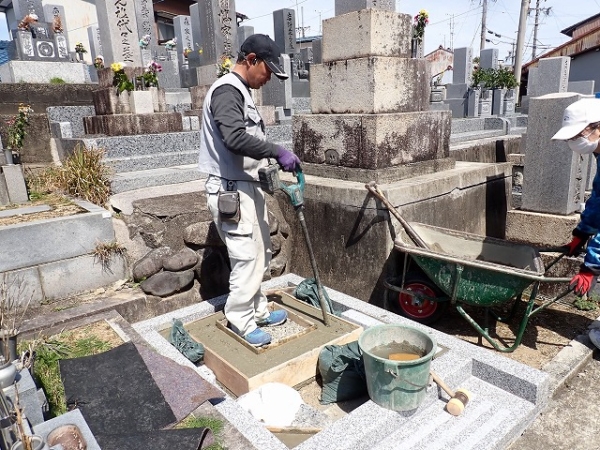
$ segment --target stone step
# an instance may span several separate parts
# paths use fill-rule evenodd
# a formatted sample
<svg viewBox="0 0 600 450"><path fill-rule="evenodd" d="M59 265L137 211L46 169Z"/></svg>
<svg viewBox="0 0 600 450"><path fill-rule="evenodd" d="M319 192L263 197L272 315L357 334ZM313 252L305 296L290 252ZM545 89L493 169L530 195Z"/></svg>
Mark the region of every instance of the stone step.
<svg viewBox="0 0 600 450"><path fill-rule="evenodd" d="M450 145L471 141L474 141L492 137L502 136L506 135L505 130L481 130L477 131L464 132L455 134L451 134L450 139Z"/></svg>
<svg viewBox="0 0 600 450"><path fill-rule="evenodd" d="M200 144L200 131L183 131L181 132L143 135L117 136L107 136L91 137L75 140L82 143L88 147L102 148L106 150L105 158L111 158L127 157L138 155L160 153L177 153L183 151L193 150L198 152Z"/></svg>
<svg viewBox="0 0 600 450"><path fill-rule="evenodd" d="M451 126L452 134L464 133L477 131L484 130L485 126L485 118L476 117L478 118L453 118L451 122Z"/></svg>
<svg viewBox="0 0 600 450"><path fill-rule="evenodd" d="M207 176L198 171L197 164L185 165L131 172L124 172L114 175L111 182L111 189L113 193L118 193L130 191L143 188L174 184L197 180Z"/></svg>
<svg viewBox="0 0 600 450"><path fill-rule="evenodd" d="M116 173L141 171L159 168L165 168L184 165L193 164L198 161L198 150L190 150L188 151L180 151L176 153L159 153L143 154L132 156L116 158L104 158L105 163Z"/></svg>

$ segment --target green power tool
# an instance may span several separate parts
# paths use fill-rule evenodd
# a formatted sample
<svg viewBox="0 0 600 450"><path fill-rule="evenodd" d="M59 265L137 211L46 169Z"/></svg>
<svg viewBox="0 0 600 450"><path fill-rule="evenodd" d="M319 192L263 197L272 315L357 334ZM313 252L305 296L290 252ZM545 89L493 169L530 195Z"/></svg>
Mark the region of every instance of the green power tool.
<svg viewBox="0 0 600 450"><path fill-rule="evenodd" d="M279 177L279 164L272 164L259 170L259 179L261 187L265 192L272 194L281 189L288 197L296 212L302 228L314 276L317 286L319 301L323 316L323 323L329 327L328 309L319 275L318 269L309 235L307 226L303 212L304 208L304 197L305 179L301 168L294 172L297 182L296 184L287 185L282 182Z"/></svg>

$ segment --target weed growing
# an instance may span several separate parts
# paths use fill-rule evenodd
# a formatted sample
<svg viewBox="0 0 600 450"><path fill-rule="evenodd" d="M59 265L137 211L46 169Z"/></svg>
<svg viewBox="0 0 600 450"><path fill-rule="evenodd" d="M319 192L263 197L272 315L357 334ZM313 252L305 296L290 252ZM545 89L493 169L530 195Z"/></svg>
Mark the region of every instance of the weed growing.
<svg viewBox="0 0 600 450"><path fill-rule="evenodd" d="M111 259L115 256L124 257L126 252L126 248L121 244L116 241L109 242L98 242L93 252L95 259L101 263L104 270L109 268Z"/></svg>
<svg viewBox="0 0 600 450"><path fill-rule="evenodd" d="M223 421L215 418L207 417L197 417L192 414L176 425L176 428L184 429L191 428L209 428L213 434L215 439L215 443L208 447L206 447L206 450L227 450L221 443L224 426Z"/></svg>

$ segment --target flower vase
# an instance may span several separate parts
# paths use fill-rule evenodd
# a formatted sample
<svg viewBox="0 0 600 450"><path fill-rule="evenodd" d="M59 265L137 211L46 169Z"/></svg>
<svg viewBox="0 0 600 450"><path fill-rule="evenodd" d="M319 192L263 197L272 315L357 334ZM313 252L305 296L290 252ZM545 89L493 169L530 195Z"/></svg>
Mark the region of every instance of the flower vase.
<svg viewBox="0 0 600 450"><path fill-rule="evenodd" d="M158 87L154 87L152 86L147 89L151 92L152 98L153 111L155 112L159 112L160 111L160 107L159 96Z"/></svg>
<svg viewBox="0 0 600 450"><path fill-rule="evenodd" d="M17 373L17 369L15 365L11 362L7 362L0 366L0 389L4 389L10 386L14 383Z"/></svg>
<svg viewBox="0 0 600 450"><path fill-rule="evenodd" d="M125 90L117 95L117 109L116 114L130 114L131 112L130 96L131 94L129 91Z"/></svg>
<svg viewBox="0 0 600 450"><path fill-rule="evenodd" d="M0 330L0 353L5 361L14 361L18 358L17 349L17 343L18 333L16 329L9 330L3 329L5 330Z"/></svg>
<svg viewBox="0 0 600 450"><path fill-rule="evenodd" d="M84 61L83 56L83 52L77 52L78 60L79 62L83 62Z"/></svg>
<svg viewBox="0 0 600 450"><path fill-rule="evenodd" d="M7 165L10 165L14 164L13 156L12 151L11 149L4 149L4 153Z"/></svg>
<svg viewBox="0 0 600 450"><path fill-rule="evenodd" d="M38 435L31 435L31 450L49 450L49 447L42 437ZM17 441L11 446L10 450L24 450L26 445L21 441Z"/></svg>

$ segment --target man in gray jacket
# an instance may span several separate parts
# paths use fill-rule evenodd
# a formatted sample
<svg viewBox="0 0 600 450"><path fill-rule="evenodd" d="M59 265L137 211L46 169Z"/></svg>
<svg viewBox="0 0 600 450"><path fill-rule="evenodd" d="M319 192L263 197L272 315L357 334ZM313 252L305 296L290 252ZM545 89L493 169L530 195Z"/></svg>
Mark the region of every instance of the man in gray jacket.
<svg viewBox="0 0 600 450"><path fill-rule="evenodd" d="M288 78L279 62L280 51L274 41L265 35L256 34L247 38L242 45L236 64L231 72L221 77L211 86L204 101L199 162L199 171L210 174L206 183L207 202L218 231L227 248L231 264L230 289L224 312L231 329L255 346L268 345L272 337L261 327L280 325L286 321L287 313L283 310L268 311L266 296L261 291L260 286L271 259L270 237L265 198L258 182L258 170L268 164L268 158L275 158L284 171L295 171L300 165L300 159L289 150L266 141L264 123L252 99L250 89L258 89L268 82L272 73L280 79Z"/></svg>

